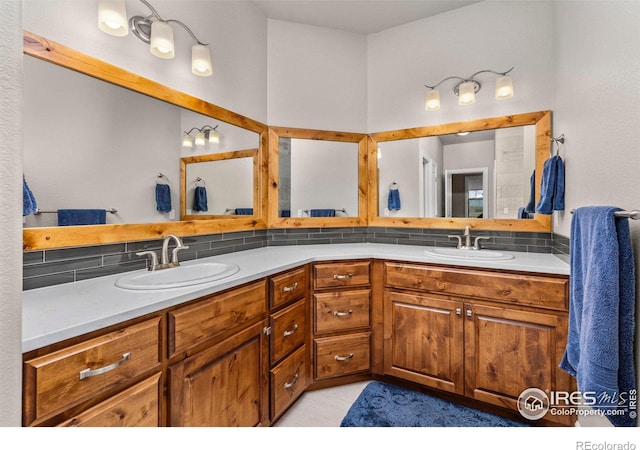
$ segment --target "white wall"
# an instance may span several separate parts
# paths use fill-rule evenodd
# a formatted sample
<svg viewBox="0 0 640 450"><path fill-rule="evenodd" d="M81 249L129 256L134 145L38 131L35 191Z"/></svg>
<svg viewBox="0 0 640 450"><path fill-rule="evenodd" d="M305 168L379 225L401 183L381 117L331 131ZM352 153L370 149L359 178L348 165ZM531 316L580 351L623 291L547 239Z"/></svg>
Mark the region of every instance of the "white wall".
<svg viewBox="0 0 640 450"><path fill-rule="evenodd" d="M367 38L363 35L269 19L268 24L268 124L291 127L356 132L366 132L367 77L366 70Z"/></svg>
<svg viewBox="0 0 640 450"><path fill-rule="evenodd" d="M20 2L0 1L0 87L0 193L0 210L5 213L0 216L0 240L2 247L0 258L0 360L0 426L21 426L21 363L22 273L22 229L20 212L22 203L21 181L22 175L22 123L20 110L22 101L22 41L21 18L22 10Z"/></svg>
<svg viewBox="0 0 640 450"><path fill-rule="evenodd" d="M381 156L378 161L379 200L378 211L378 216L420 217L420 200L422 192L421 179L420 175L422 167L419 156L419 139L409 139L405 140L379 143L379 151ZM387 211L388 203L389 185L395 181L398 185L401 204L401 210Z"/></svg>

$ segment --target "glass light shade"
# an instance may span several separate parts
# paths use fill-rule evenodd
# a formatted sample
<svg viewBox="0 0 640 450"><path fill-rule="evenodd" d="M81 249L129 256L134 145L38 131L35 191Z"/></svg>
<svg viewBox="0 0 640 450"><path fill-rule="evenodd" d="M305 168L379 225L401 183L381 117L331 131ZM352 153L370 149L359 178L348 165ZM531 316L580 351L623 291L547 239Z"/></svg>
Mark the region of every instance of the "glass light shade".
<svg viewBox="0 0 640 450"><path fill-rule="evenodd" d="M186 148L192 148L193 146L193 139L190 135L186 134L184 135L182 142L182 146Z"/></svg>
<svg viewBox="0 0 640 450"><path fill-rule="evenodd" d="M425 99L425 110L430 111L440 110L440 97L439 90L435 89L429 89L426 94Z"/></svg>
<svg viewBox="0 0 640 450"><path fill-rule="evenodd" d="M198 76L208 76L212 75L212 64L210 52L208 47L200 44L196 44L192 46L192 73Z"/></svg>
<svg viewBox="0 0 640 450"><path fill-rule="evenodd" d="M459 98L459 105L470 105L475 103L475 85L472 81L467 81L460 84L458 88Z"/></svg>
<svg viewBox="0 0 640 450"><path fill-rule="evenodd" d="M513 97L514 93L513 87L513 83L511 77L507 75L501 77L496 80L495 93L495 98L500 100L501 99L507 99Z"/></svg>
<svg viewBox="0 0 640 450"><path fill-rule="evenodd" d="M204 146L206 142L205 138L205 134L202 132L198 132L196 135L195 140L195 144L198 146Z"/></svg>
<svg viewBox="0 0 640 450"><path fill-rule="evenodd" d="M127 23L127 15L124 0L101 0L98 4L98 27L106 33L115 36L125 36L128 34L129 30Z"/></svg>
<svg viewBox="0 0 640 450"><path fill-rule="evenodd" d="M208 133L208 137L209 143L216 144L218 144L220 141L220 136L218 132L214 130L210 130Z"/></svg>
<svg viewBox="0 0 640 450"><path fill-rule="evenodd" d="M170 59L175 56L173 32L171 25L165 22L158 21L154 21L151 26L150 49L151 53L159 58Z"/></svg>

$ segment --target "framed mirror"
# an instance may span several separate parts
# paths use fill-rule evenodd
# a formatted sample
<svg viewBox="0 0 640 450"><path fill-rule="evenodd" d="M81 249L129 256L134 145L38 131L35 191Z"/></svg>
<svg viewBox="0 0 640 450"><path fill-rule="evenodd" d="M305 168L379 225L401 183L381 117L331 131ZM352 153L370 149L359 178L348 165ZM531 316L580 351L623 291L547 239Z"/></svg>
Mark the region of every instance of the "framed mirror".
<svg viewBox="0 0 640 450"><path fill-rule="evenodd" d="M475 229L549 232L551 228L550 216L530 213L528 208L539 200L539 189L544 161L549 158L551 145L551 111L537 112L371 134L369 153L369 226L380 226L460 229L468 225Z"/></svg>
<svg viewBox="0 0 640 450"><path fill-rule="evenodd" d="M366 189L367 185L367 135L363 134L318 130L277 127L269 127L269 225L275 227L322 227L361 226L366 225L367 215Z"/></svg>
<svg viewBox="0 0 640 450"><path fill-rule="evenodd" d="M158 238L166 234L193 235L261 228L266 228L266 185L267 127L259 122L131 73L31 33L24 31L25 68L33 66L42 70L44 65L53 65L61 78L66 71L87 79L70 82L77 87L79 81L87 86L85 93L101 90L101 97L111 100L106 106L84 96L78 100L84 104L80 112L95 119L84 119L84 125L56 123L62 137L67 136L71 150L67 161L50 146L36 140L43 136L47 140L56 129L38 136L32 131L25 140L25 175L31 187L54 177L67 182L58 185L73 185L76 191L38 198L38 192L34 191L40 210L50 212L26 218L23 233L23 250L30 250L90 245ZM181 158L204 151L224 154L242 148L253 148L252 168L245 181L254 194L249 206L254 210L252 216L204 216L182 217L180 174ZM61 208L106 208L107 220L100 225L58 226L54 218ZM205 125L214 126L221 136L215 149L210 146L190 149L182 148L182 139L191 127L201 127ZM156 209L154 187L164 183L172 184L172 208L160 215ZM42 159L53 158L51 163L34 170L32 178L29 162L39 160L38 154L27 156L28 139L34 139L33 147L43 147L52 152ZM110 199L104 191L118 191L100 186L99 177L105 177L109 186L126 186L130 198ZM34 106L35 118L25 118L25 123L37 124L52 118L52 113ZM144 199L139 206L131 202L136 196ZM102 108L101 113L90 112L90 106ZM110 119L98 115L106 112L112 114ZM74 168L71 175L61 169ZM42 89L51 88L48 82ZM102 84L99 89L92 83Z"/></svg>
<svg viewBox="0 0 640 450"><path fill-rule="evenodd" d="M181 202L180 207L182 220L191 220L197 218L218 219L241 218L247 216L254 216L255 212L259 207L258 203L259 155L258 148L249 150L185 157L181 159Z"/></svg>

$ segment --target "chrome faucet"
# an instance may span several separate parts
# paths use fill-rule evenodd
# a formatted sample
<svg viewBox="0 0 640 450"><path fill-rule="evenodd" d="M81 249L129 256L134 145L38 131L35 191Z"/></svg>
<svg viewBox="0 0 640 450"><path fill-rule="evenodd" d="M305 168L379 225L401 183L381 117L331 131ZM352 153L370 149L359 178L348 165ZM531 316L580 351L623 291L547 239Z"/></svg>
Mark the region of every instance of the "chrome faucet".
<svg viewBox="0 0 640 450"><path fill-rule="evenodd" d="M162 248L160 265L158 262L158 258L156 253L151 250L147 251L137 252L136 255L141 256L150 256L151 260L151 263L147 270L152 271L165 269L179 266L178 253L181 250L187 249L190 247L183 244L182 240L177 236L172 234L164 237ZM172 251L172 256L170 261L169 259L169 244L171 240L175 240L176 246Z"/></svg>
<svg viewBox="0 0 640 450"><path fill-rule="evenodd" d="M471 240L472 238L469 225L465 226L463 235L448 235L449 238L458 238L458 243L457 248L467 250L481 250L481 247L479 243L480 240L487 240L491 238L488 236L479 236L475 237L474 244L471 244ZM464 246L462 240L463 236L465 239Z"/></svg>

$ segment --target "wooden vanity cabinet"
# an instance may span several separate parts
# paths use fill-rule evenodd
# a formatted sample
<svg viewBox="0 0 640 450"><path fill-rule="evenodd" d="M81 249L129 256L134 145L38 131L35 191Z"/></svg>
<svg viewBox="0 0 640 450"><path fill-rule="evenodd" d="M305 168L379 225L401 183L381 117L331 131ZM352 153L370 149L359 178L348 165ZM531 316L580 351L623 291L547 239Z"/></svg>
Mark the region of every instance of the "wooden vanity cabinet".
<svg viewBox="0 0 640 450"><path fill-rule="evenodd" d="M546 392L575 390L573 379L558 367L564 352L566 340L568 301L568 277L487 271L396 262L384 262L383 323L384 373L494 405L517 410L517 399L521 392L530 387L539 388ZM571 425L572 417L546 415L545 420Z"/></svg>
<svg viewBox="0 0 640 450"><path fill-rule="evenodd" d="M314 361L314 381L324 381L348 375L371 373L371 294L372 290L371 273L371 261L365 260L315 263L312 267L313 275L313 339Z"/></svg>

